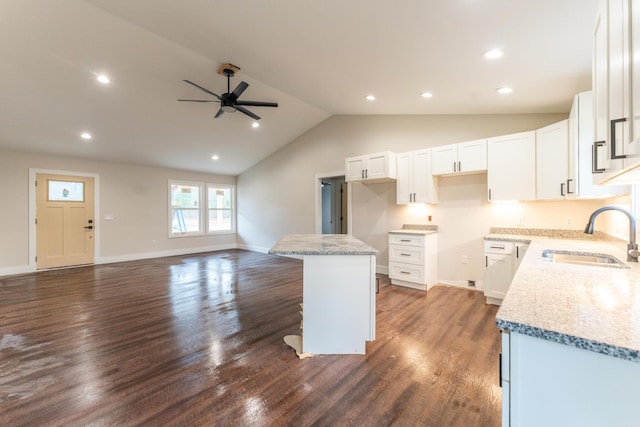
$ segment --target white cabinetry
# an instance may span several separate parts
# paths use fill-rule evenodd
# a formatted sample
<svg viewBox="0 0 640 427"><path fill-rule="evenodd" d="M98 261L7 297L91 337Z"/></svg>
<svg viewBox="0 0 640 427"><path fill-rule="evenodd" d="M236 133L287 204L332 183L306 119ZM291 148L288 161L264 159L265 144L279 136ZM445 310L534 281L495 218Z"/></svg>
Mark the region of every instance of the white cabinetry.
<svg viewBox="0 0 640 427"><path fill-rule="evenodd" d="M567 182L566 191L569 198L601 198L630 193L630 187L625 185L594 185L594 174L597 174L595 161L598 154L593 151L599 148L593 144L598 139L594 139L594 99L592 91L586 91L575 95L569 117L569 178ZM606 153L602 151L599 158L606 158Z"/></svg>
<svg viewBox="0 0 640 427"><path fill-rule="evenodd" d="M610 175L627 167L638 161L640 154L640 119L635 117L640 113L640 96L637 92L640 88L640 82L632 80L640 76L640 35L640 3L632 0L602 0L600 6L594 34L593 72L595 135L596 168L605 172L598 180L605 181Z"/></svg>
<svg viewBox="0 0 640 427"><path fill-rule="evenodd" d="M564 120L536 130L537 185L536 190L538 200L558 200L565 199L567 195L568 175L568 120Z"/></svg>
<svg viewBox="0 0 640 427"><path fill-rule="evenodd" d="M638 426L637 397L640 392L640 363L626 360L514 332L502 332L501 374L503 415L502 426L579 426L583 427L616 426Z"/></svg>
<svg viewBox="0 0 640 427"><path fill-rule="evenodd" d="M405 232L389 232L389 276L392 284L426 291L437 283L437 266L438 236L435 232L428 234L412 234Z"/></svg>
<svg viewBox="0 0 640 427"><path fill-rule="evenodd" d="M432 161L431 154L431 149L426 149L411 152L401 153L397 155L397 204L420 203L437 203L437 177L434 177L431 172Z"/></svg>
<svg viewBox="0 0 640 427"><path fill-rule="evenodd" d="M488 200L493 201L518 200L536 200L536 156L535 131L529 131L520 133L491 138L487 141L488 177Z"/></svg>
<svg viewBox="0 0 640 427"><path fill-rule="evenodd" d="M487 139L480 139L466 142L441 146L433 148L433 164L432 174L437 175L483 172L487 170Z"/></svg>
<svg viewBox="0 0 640 427"><path fill-rule="evenodd" d="M506 294L523 257L528 247L528 243L504 241L487 240L484 244L485 259L484 292L485 297L488 304L500 305Z"/></svg>
<svg viewBox="0 0 640 427"><path fill-rule="evenodd" d="M371 154L353 157L345 159L346 181L351 182L373 183L395 181L396 179L396 158L394 153L387 151L378 153Z"/></svg>

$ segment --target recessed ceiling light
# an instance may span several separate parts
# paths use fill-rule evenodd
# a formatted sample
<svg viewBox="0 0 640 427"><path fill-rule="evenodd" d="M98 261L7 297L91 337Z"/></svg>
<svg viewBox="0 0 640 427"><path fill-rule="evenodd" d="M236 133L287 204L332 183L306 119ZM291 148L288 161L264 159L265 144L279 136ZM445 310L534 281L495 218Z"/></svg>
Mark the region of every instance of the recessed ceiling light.
<svg viewBox="0 0 640 427"><path fill-rule="evenodd" d="M374 95L367 95L365 98L369 101L374 101L376 99Z"/></svg>
<svg viewBox="0 0 640 427"><path fill-rule="evenodd" d="M501 94L509 94L513 92L513 89L509 87L500 87L496 89L497 92Z"/></svg>
<svg viewBox="0 0 640 427"><path fill-rule="evenodd" d="M109 84L110 82L110 81L109 77L103 74L101 74L96 77L97 81L103 84Z"/></svg>
<svg viewBox="0 0 640 427"><path fill-rule="evenodd" d="M421 95L423 98L429 98L433 97L433 94L430 92L422 92Z"/></svg>
<svg viewBox="0 0 640 427"><path fill-rule="evenodd" d="M256 121L252 123L252 127L255 128L257 128L261 125Z"/></svg>
<svg viewBox="0 0 640 427"><path fill-rule="evenodd" d="M486 59L496 59L501 58L504 54L503 50L497 49L491 49L484 52L483 55Z"/></svg>
<svg viewBox="0 0 640 427"><path fill-rule="evenodd" d="M85 140L89 140L92 139L92 135L91 134L87 132L83 132L80 136L81 136L81 138Z"/></svg>
<svg viewBox="0 0 640 427"><path fill-rule="evenodd" d="M219 158L219 156L218 155L214 155L210 158L212 158L212 160L218 160Z"/></svg>

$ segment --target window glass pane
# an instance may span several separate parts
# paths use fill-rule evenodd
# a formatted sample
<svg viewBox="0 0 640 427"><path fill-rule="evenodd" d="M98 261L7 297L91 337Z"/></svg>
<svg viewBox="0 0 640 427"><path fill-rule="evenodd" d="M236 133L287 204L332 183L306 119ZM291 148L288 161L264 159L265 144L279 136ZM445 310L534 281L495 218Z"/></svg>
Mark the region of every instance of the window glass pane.
<svg viewBox="0 0 640 427"><path fill-rule="evenodd" d="M200 201L199 199L200 195L199 186L195 185L171 184L171 204L173 208L200 208Z"/></svg>
<svg viewBox="0 0 640 427"><path fill-rule="evenodd" d="M76 182L62 181L48 180L48 201L84 201L84 182Z"/></svg>
<svg viewBox="0 0 640 427"><path fill-rule="evenodd" d="M200 212L196 209L184 209L180 207L174 207L172 210L172 233L177 234L191 232L200 232Z"/></svg>
<svg viewBox="0 0 640 427"><path fill-rule="evenodd" d="M208 207L211 209L219 208L230 209L231 207L231 188L218 188L208 187Z"/></svg>
<svg viewBox="0 0 640 427"><path fill-rule="evenodd" d="M232 214L230 210L225 210L213 209L209 211L209 231L228 231L232 230Z"/></svg>

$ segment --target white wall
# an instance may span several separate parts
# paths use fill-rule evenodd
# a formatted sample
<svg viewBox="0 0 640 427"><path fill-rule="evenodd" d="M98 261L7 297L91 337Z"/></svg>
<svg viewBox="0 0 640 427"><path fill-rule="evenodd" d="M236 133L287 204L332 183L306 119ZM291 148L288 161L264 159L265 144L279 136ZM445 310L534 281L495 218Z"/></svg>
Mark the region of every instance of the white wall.
<svg viewBox="0 0 640 427"><path fill-rule="evenodd" d="M107 162L94 161L9 151L0 151L0 180L4 194L0 216L0 275L28 271L29 228L28 223L29 168L99 174L100 212L96 212L96 227L100 238L99 257L95 263L126 260L235 247L235 235L205 236L168 239L168 179L179 179L227 184L235 184L235 177L214 175L159 168ZM106 212L114 215L114 221L101 220Z"/></svg>
<svg viewBox="0 0 640 427"><path fill-rule="evenodd" d="M536 129L566 118L566 114L546 114L542 115L462 115L440 116L334 116L328 119L238 177L239 246L265 251L284 235L292 233L313 233L315 205L314 194L315 174L344 171L344 159L351 156L388 150L399 152ZM406 223L426 223L428 214L433 214L433 224L440 225L440 277L450 281L473 279L480 280L483 272L482 239L491 226L515 226L521 217L525 218L524 227L561 228L582 229L592 210L603 205L603 201L578 201L521 203L512 211L486 203L486 175L441 178L440 185L440 205L417 207L396 205L395 183L366 185L352 184L352 234L379 250L377 262L383 269L388 265L387 232ZM460 254L469 255L470 263L464 266L460 264ZM573 226L566 225L571 217Z"/></svg>

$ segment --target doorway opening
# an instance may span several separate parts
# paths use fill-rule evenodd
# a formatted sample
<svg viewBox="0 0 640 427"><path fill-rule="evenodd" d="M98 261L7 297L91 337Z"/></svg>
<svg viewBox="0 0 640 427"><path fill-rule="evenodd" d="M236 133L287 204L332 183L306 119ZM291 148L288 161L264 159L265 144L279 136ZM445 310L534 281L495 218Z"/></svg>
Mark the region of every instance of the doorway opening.
<svg viewBox="0 0 640 427"><path fill-rule="evenodd" d="M319 177L317 181L317 186L319 186L320 204L320 229L315 231L320 234L349 234L349 205L350 201L349 186L345 181L345 175L339 175L337 176L327 176Z"/></svg>

